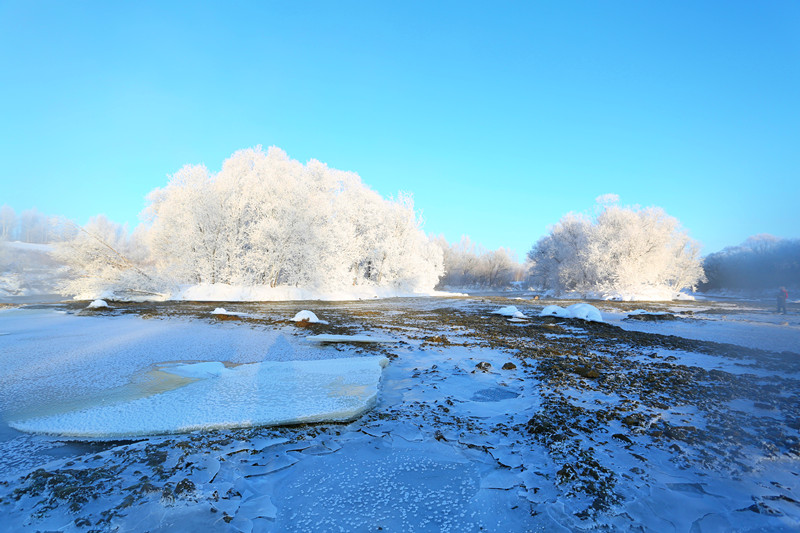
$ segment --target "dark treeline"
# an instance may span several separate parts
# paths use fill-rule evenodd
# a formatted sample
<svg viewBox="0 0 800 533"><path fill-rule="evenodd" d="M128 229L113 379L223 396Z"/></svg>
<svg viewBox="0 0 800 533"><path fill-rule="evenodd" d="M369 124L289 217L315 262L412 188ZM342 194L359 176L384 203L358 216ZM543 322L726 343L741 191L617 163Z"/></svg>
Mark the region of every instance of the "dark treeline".
<svg viewBox="0 0 800 533"><path fill-rule="evenodd" d="M771 289L781 286L800 288L800 239L782 239L765 234L751 237L740 245L726 248L705 258L704 265L707 281L699 286L702 291L725 289L750 290Z"/></svg>

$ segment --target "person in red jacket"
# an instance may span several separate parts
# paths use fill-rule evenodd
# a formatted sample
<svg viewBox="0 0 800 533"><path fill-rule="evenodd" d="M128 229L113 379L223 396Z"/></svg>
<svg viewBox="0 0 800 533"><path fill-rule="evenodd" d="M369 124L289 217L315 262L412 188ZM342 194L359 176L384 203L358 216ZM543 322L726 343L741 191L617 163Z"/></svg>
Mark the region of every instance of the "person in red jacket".
<svg viewBox="0 0 800 533"><path fill-rule="evenodd" d="M779 313L786 314L786 301L788 297L788 292L785 287L780 287L777 297L777 312Z"/></svg>

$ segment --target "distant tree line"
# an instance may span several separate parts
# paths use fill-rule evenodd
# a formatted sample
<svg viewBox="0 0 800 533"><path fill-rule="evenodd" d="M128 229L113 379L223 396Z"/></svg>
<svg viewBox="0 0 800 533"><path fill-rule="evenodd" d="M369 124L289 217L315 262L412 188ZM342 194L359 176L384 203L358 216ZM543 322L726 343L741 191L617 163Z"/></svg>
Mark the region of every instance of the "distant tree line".
<svg viewBox="0 0 800 533"><path fill-rule="evenodd" d="M488 250L479 245L472 242L469 237L465 236L457 243L449 244L442 235L433 239L443 251L444 259L444 275L440 278L437 288L444 289L448 288L459 289L499 289L511 286L512 282L525 280L525 267L514 258L512 252L502 247L495 250Z"/></svg>
<svg viewBox="0 0 800 533"><path fill-rule="evenodd" d="M726 248L719 252L711 254L705 258L704 265L707 281L699 286L703 291L725 289L751 290L772 289L781 286L800 288L800 239L782 239L766 234L751 236L740 245Z"/></svg>
<svg viewBox="0 0 800 533"><path fill-rule="evenodd" d="M0 241L19 241L29 243L42 243L61 242L74 238L78 231L75 224L62 217L45 215L34 208L23 211L18 215L14 209L7 205L1 205L0 210Z"/></svg>

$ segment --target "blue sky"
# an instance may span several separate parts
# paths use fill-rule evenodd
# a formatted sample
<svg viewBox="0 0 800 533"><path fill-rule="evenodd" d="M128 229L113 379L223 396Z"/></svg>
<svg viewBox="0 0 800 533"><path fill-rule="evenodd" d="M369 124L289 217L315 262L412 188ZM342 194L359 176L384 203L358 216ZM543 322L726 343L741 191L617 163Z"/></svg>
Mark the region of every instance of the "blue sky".
<svg viewBox="0 0 800 533"><path fill-rule="evenodd" d="M796 2L303 2L38 2L0 0L0 204L67 216L83 223L97 213L135 226L147 193L186 163L201 163L217 171L225 158L239 148L276 145L298 160L318 159L335 168L356 171L368 185L387 196L401 190L413 192L427 231L455 241L464 233L489 248L512 247L520 257L567 211L590 211L598 194L617 193L623 204L656 205L678 218L709 254L759 232L800 238L800 3Z"/></svg>

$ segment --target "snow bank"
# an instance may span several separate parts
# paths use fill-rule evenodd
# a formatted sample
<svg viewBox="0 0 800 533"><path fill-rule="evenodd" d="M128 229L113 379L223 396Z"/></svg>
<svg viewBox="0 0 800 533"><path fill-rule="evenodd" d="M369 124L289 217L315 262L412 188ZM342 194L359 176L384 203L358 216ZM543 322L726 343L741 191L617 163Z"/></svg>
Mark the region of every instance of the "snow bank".
<svg viewBox="0 0 800 533"><path fill-rule="evenodd" d="M507 317L514 318L523 319L528 317L518 310L517 307L512 305L504 307L492 312L492 314L496 314Z"/></svg>
<svg viewBox="0 0 800 533"><path fill-rule="evenodd" d="M345 290L339 290L323 288L306 288L282 286L275 287L263 286L240 286L220 284L200 284L202 285L183 286L170 295L169 300L190 301L296 301L311 300L334 301L347 301L365 299L402 297L439 296L444 297L461 295L438 291L411 290L393 287L360 286L350 287Z"/></svg>
<svg viewBox="0 0 800 533"><path fill-rule="evenodd" d="M100 299L97 299L93 301L86 307L89 309L109 308L109 307L108 303L104 300Z"/></svg>
<svg viewBox="0 0 800 533"><path fill-rule="evenodd" d="M300 310L292 319L292 321L297 322L303 322L325 324L326 326L329 322L321 320L311 311L307 310Z"/></svg>
<svg viewBox="0 0 800 533"><path fill-rule="evenodd" d="M180 388L146 397L107 405L99 404L66 413L9 422L10 426L20 431L86 438L112 438L226 428L353 420L375 405L382 369L389 363L385 357L354 357L349 358L307 361L281 362L266 361L227 368L220 362L177 365L162 369L168 372L200 379Z"/></svg>
<svg viewBox="0 0 800 533"><path fill-rule="evenodd" d="M696 297L686 292L679 292L667 287L655 287L643 286L623 290L611 289L583 292L578 292L572 291L559 294L551 290L544 291L543 296L547 298L556 299L577 299L600 300L623 301L671 301L675 300L688 301L694 301Z"/></svg>
<svg viewBox="0 0 800 533"><path fill-rule="evenodd" d="M55 250L55 244L50 244L32 243L17 241L6 241L2 244L9 248L24 251L43 253L49 254Z"/></svg>
<svg viewBox="0 0 800 533"><path fill-rule="evenodd" d="M555 305L551 305L544 307L539 316L555 316L563 318L576 318L588 321L600 322L604 322L600 312L594 305L583 303L578 303L569 306L565 309Z"/></svg>
<svg viewBox="0 0 800 533"><path fill-rule="evenodd" d="M685 300L689 301L694 300L694 297L686 293L676 291L668 287L661 287L644 286L627 289L629 290L610 290L584 295L585 298L592 299L620 301L662 301Z"/></svg>

